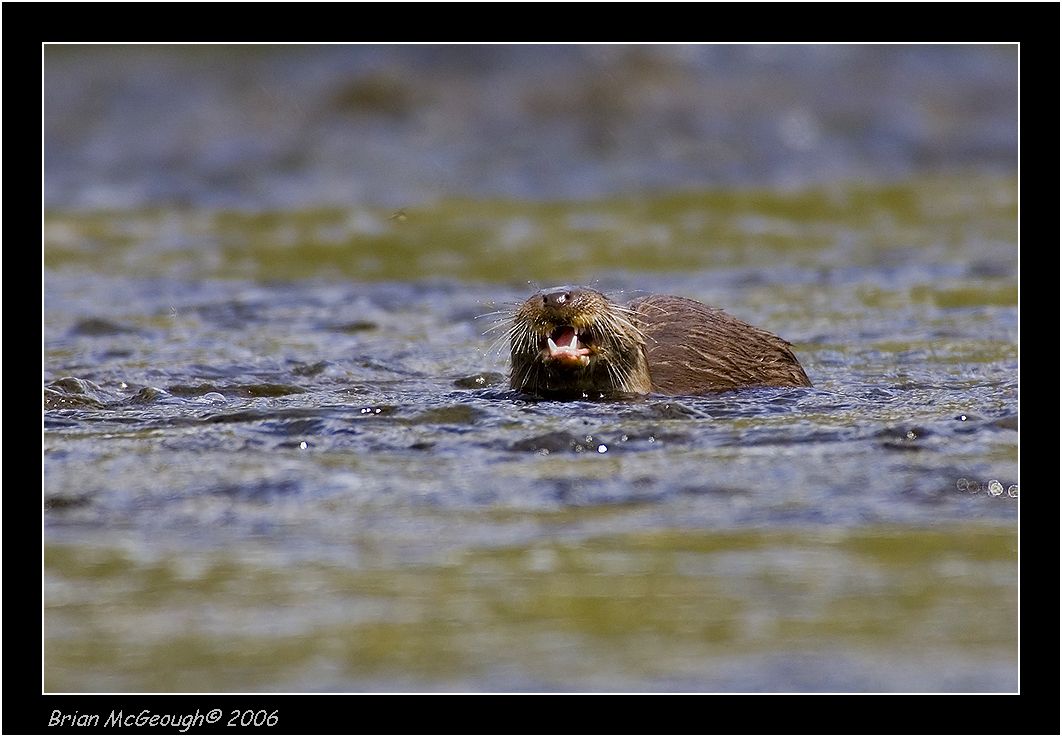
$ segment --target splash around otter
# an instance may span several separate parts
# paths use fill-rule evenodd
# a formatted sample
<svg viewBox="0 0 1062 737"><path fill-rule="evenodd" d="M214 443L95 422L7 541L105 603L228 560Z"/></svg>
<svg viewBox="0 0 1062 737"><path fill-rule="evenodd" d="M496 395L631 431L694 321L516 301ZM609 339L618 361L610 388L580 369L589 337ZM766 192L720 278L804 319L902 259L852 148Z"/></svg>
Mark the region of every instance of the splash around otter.
<svg viewBox="0 0 1062 737"><path fill-rule="evenodd" d="M812 386L787 341L735 318L721 310L687 298L664 295L643 296L625 304L615 303L602 293L586 287L567 286L541 290L516 309L509 335L511 350L510 387L539 396L560 398L619 393L638 394L694 395L761 386L790 387Z"/></svg>

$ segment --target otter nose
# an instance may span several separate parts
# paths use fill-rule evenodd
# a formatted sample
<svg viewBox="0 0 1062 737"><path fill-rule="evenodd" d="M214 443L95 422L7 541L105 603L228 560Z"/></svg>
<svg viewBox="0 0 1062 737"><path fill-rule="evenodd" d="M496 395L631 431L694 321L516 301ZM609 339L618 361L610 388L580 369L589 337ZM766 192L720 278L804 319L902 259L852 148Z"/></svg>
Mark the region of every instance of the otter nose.
<svg viewBox="0 0 1062 737"><path fill-rule="evenodd" d="M580 295L580 291L576 288L565 286L542 291L542 300L544 308L558 308L566 305L576 298Z"/></svg>

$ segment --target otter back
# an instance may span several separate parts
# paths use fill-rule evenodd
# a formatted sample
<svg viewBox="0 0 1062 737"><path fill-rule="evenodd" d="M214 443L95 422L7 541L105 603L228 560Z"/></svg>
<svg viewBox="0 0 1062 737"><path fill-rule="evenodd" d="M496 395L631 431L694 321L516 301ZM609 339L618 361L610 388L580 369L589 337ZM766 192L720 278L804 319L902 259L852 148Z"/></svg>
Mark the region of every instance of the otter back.
<svg viewBox="0 0 1062 737"><path fill-rule="evenodd" d="M766 331L748 324L720 310L686 298L664 295L653 295L632 301L627 306L636 313L631 317L646 337L646 352L653 391L672 395L697 394L755 386L772 386L787 387L812 386L792 350L790 343Z"/></svg>

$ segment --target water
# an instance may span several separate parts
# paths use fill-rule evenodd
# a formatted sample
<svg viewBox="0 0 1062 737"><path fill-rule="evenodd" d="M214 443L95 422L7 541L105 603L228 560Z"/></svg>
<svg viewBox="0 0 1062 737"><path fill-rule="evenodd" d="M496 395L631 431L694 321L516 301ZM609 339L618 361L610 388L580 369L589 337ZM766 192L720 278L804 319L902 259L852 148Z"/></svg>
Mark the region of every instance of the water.
<svg viewBox="0 0 1062 737"><path fill-rule="evenodd" d="M1018 351L1017 182L1006 169L1005 113L989 108L966 133L970 146L933 146L935 135L907 125L921 107L881 116L880 128L829 147L831 165L795 182L784 142L762 154L768 178L747 166L729 182L691 186L690 169L666 175L630 152L645 119L632 114L614 124L632 135L605 155L583 140L567 171L504 187L505 166L493 162L474 187L475 148L454 150L454 181L413 182L422 148L386 149L395 160L376 196L336 204L330 165L304 162L272 172L251 152L221 162L225 178L196 178L208 161L189 137L188 178L170 188L150 152L112 146L116 115L158 115L119 74L112 103L83 129L46 105L46 213L44 227L44 686L52 691L540 691L1012 691L1017 689ZM584 282L624 298L661 291L701 299L791 340L815 387L616 402L541 402L508 391L505 352L489 330L498 316L536 288ZM415 92L432 79L479 93L477 65L425 67L414 53L324 50L318 56L246 51L251 71L268 67L331 89L343 64L363 70L371 58L420 70L408 99L357 86L358 115L299 101L317 131L406 121L391 138L403 143L411 121L457 124L459 112ZM1002 83L1011 60L998 49L924 49L859 58L858 69L896 80L901 97L924 99L924 76L903 87L901 69L924 68L962 82L953 95ZM160 70L213 102L185 112L227 121L246 106L219 103L212 89L257 89L216 56L140 51L133 68ZM116 63L110 50L87 57L45 56L58 111L68 110ZM687 85L729 81L713 54L675 57L654 72ZM841 74L826 51L810 51L792 72L808 100L822 94L821 71ZM876 151L903 132L938 155L930 164ZM730 74L757 81L778 63L750 46ZM653 190L633 194L601 172L624 164ZM77 169L92 141L100 161L120 164L93 182ZM507 70L527 101L539 92L524 65ZM881 157L900 167L876 181L858 176ZM229 71L210 82L192 74L203 64ZM961 106L953 99L936 102L945 121ZM368 185L360 168L340 193ZM666 89L642 80L641 95ZM234 152L255 139L233 137Z"/></svg>

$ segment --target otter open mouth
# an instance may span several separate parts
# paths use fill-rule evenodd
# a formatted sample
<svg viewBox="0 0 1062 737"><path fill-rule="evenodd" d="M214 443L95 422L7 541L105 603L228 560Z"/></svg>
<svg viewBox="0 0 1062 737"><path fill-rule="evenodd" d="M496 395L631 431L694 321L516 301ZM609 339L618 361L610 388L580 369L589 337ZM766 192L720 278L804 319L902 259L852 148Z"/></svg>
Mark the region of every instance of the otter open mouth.
<svg viewBox="0 0 1062 737"><path fill-rule="evenodd" d="M591 351L581 340L575 328L569 325L564 325L556 328L546 340L543 350L548 350L547 360L559 363L560 365L574 367L584 367L589 364Z"/></svg>

